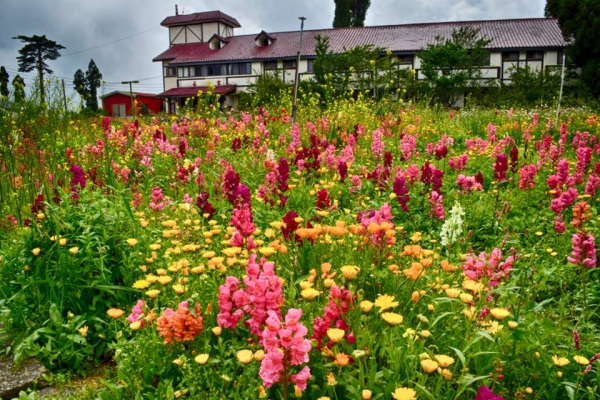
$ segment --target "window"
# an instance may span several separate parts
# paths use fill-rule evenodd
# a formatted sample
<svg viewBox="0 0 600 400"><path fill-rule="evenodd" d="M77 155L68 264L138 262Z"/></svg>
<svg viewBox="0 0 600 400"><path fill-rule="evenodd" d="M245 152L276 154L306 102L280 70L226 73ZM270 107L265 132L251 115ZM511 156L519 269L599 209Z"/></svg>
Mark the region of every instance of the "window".
<svg viewBox="0 0 600 400"><path fill-rule="evenodd" d="M412 55L400 55L399 54L398 59L399 64L410 64L412 65L414 60L414 56Z"/></svg>
<svg viewBox="0 0 600 400"><path fill-rule="evenodd" d="M277 61L266 61L264 62L263 63L263 69L266 70L276 70L277 68Z"/></svg>
<svg viewBox="0 0 600 400"><path fill-rule="evenodd" d="M314 69L314 60L312 59L308 59L307 62L307 72L312 73L313 73Z"/></svg>
<svg viewBox="0 0 600 400"><path fill-rule="evenodd" d="M286 69L295 69L296 67L296 60L284 60L283 63L283 68Z"/></svg>
<svg viewBox="0 0 600 400"><path fill-rule="evenodd" d="M246 75L251 74L251 63L234 63L228 65L229 69L229 74L232 75Z"/></svg>
<svg viewBox="0 0 600 400"><path fill-rule="evenodd" d="M543 59L544 52L542 51L527 51L526 53L526 57L527 61L542 61Z"/></svg>
<svg viewBox="0 0 600 400"><path fill-rule="evenodd" d="M557 60L556 64L562 66L563 62L563 56L565 55L565 51L563 50L558 50L557 53ZM566 59L565 62L566 64Z"/></svg>
<svg viewBox="0 0 600 400"><path fill-rule="evenodd" d="M519 52L517 51L513 51L515 52L503 52L502 55L502 60L505 61L519 61Z"/></svg>
<svg viewBox="0 0 600 400"><path fill-rule="evenodd" d="M173 77L177 76L177 69L178 68L174 67L167 66L166 68L165 66L165 71L164 75L167 77Z"/></svg>
<svg viewBox="0 0 600 400"><path fill-rule="evenodd" d="M178 77L182 77L181 78L193 76L194 72L194 67L179 67L178 70Z"/></svg>

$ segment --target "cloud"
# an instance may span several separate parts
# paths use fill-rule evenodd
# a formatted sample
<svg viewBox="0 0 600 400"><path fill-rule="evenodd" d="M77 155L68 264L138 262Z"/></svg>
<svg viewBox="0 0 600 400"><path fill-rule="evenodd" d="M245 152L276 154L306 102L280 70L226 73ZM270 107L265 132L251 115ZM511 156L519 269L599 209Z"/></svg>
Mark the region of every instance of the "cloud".
<svg viewBox="0 0 600 400"><path fill-rule="evenodd" d="M135 85L135 90L156 93L162 91L161 67L159 63L153 63L151 59L168 48L167 29L159 25L162 20L175 13L175 4L178 4L179 11L188 14L201 11L220 10L236 18L242 26L235 34L253 34L261 31L274 32L300 30L299 16L306 17L305 30L331 27L334 10L334 0L207 0L200 2L196 0L106 0L102 1L60 0L4 0L0 17L0 65L7 67L11 81L18 72L16 56L23 43L11 38L18 35L43 35L67 47L58 60L48 62L56 78L65 80L67 88L71 88L74 73L78 69L87 70L90 58L94 59L107 84L99 92L128 89L121 81L140 80L140 84ZM365 23L370 26L425 22L532 17L542 17L545 0L504 0L501 4L496 0L431 0L419 2L412 0L372 0ZM22 75L29 86L35 76L34 72Z"/></svg>

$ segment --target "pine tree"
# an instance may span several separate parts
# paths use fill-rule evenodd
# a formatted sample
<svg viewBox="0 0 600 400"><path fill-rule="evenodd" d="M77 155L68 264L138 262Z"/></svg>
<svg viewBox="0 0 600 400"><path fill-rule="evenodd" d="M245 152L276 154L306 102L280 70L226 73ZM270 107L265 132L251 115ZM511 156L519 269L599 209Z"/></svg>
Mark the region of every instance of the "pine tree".
<svg viewBox="0 0 600 400"><path fill-rule="evenodd" d="M334 28L341 27L348 27L353 26L355 27L364 26L367 11L370 6L370 0L334 0L335 4L335 9L333 25Z"/></svg>
<svg viewBox="0 0 600 400"><path fill-rule="evenodd" d="M4 66L0 66L0 96L3 97L8 97L9 93L8 87L9 79L9 75Z"/></svg>
<svg viewBox="0 0 600 400"><path fill-rule="evenodd" d="M12 82L12 83L14 90L14 99L15 103L19 103L23 101L25 98L25 93L24 89L25 87L25 83L21 76L20 75L16 75Z"/></svg>
<svg viewBox="0 0 600 400"><path fill-rule="evenodd" d="M97 88L101 86L102 80L102 75L94 62L91 58L85 77L87 92L88 96L86 100L86 104L87 108L94 111L98 110Z"/></svg>
<svg viewBox="0 0 600 400"><path fill-rule="evenodd" d="M87 95L87 92L85 76L84 72L80 69L78 69L75 74L74 77L73 84L76 91L80 96L82 100L86 99Z"/></svg>
<svg viewBox="0 0 600 400"><path fill-rule="evenodd" d="M41 104L45 104L44 73L51 74L53 72L44 61L49 60L56 60L60 55L59 51L66 48L52 40L47 39L45 35L39 36L35 35L31 37L20 35L12 39L18 39L27 44L19 50L19 57L17 57L19 65L19 72L30 72L37 69L40 88L40 100Z"/></svg>

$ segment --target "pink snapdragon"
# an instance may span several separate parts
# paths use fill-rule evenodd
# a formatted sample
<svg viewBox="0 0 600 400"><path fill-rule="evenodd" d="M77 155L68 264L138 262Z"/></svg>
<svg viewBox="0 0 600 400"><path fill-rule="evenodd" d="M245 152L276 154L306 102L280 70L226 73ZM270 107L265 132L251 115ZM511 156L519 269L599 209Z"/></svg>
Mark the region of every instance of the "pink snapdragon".
<svg viewBox="0 0 600 400"><path fill-rule="evenodd" d="M570 263L583 266L589 268L593 268L597 266L595 239L591 234L583 230L581 230L572 236L572 249L571 256L566 257Z"/></svg>
<svg viewBox="0 0 600 400"><path fill-rule="evenodd" d="M488 286L493 287L497 286L501 279L508 277L510 271L513 267L514 256L511 255L502 262L502 251L496 247L491 253L488 260L486 253L482 252L477 257L473 254L467 256L465 263L462 267L465 275L472 280L479 280L484 278L488 279Z"/></svg>
<svg viewBox="0 0 600 400"><path fill-rule="evenodd" d="M288 310L283 323L277 312L269 311L265 323L265 327L261 334L262 342L266 352L265 356L261 363L259 374L265 386L270 388L275 383L280 382L286 389L288 381L297 385L300 390L306 389L307 381L311 376L309 367L305 366L295 374L290 373L291 366L298 366L309 361L309 352L311 348L310 340L305 338L307 334L307 329L300 321L302 310L293 308Z"/></svg>
<svg viewBox="0 0 600 400"><path fill-rule="evenodd" d="M148 207L154 211L158 211L162 210L165 206L165 202L164 201L165 197L163 194L162 189L156 186L152 188L151 201Z"/></svg>
<svg viewBox="0 0 600 400"><path fill-rule="evenodd" d="M533 164L527 164L519 169L520 180L519 181L519 190L532 189L535 185L535 181L534 179L537 173L537 167Z"/></svg>

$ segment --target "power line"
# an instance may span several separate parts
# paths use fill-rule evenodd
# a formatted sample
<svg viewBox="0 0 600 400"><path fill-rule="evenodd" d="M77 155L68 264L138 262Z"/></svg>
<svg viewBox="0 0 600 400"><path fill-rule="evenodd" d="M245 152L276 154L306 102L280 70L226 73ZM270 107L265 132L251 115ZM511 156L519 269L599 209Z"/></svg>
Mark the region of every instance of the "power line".
<svg viewBox="0 0 600 400"><path fill-rule="evenodd" d="M137 33L109 42L84 49L69 53L60 55L63 57L79 54L85 52L92 50L110 45L130 38L137 36L150 31L159 27L158 25L153 27Z"/></svg>

